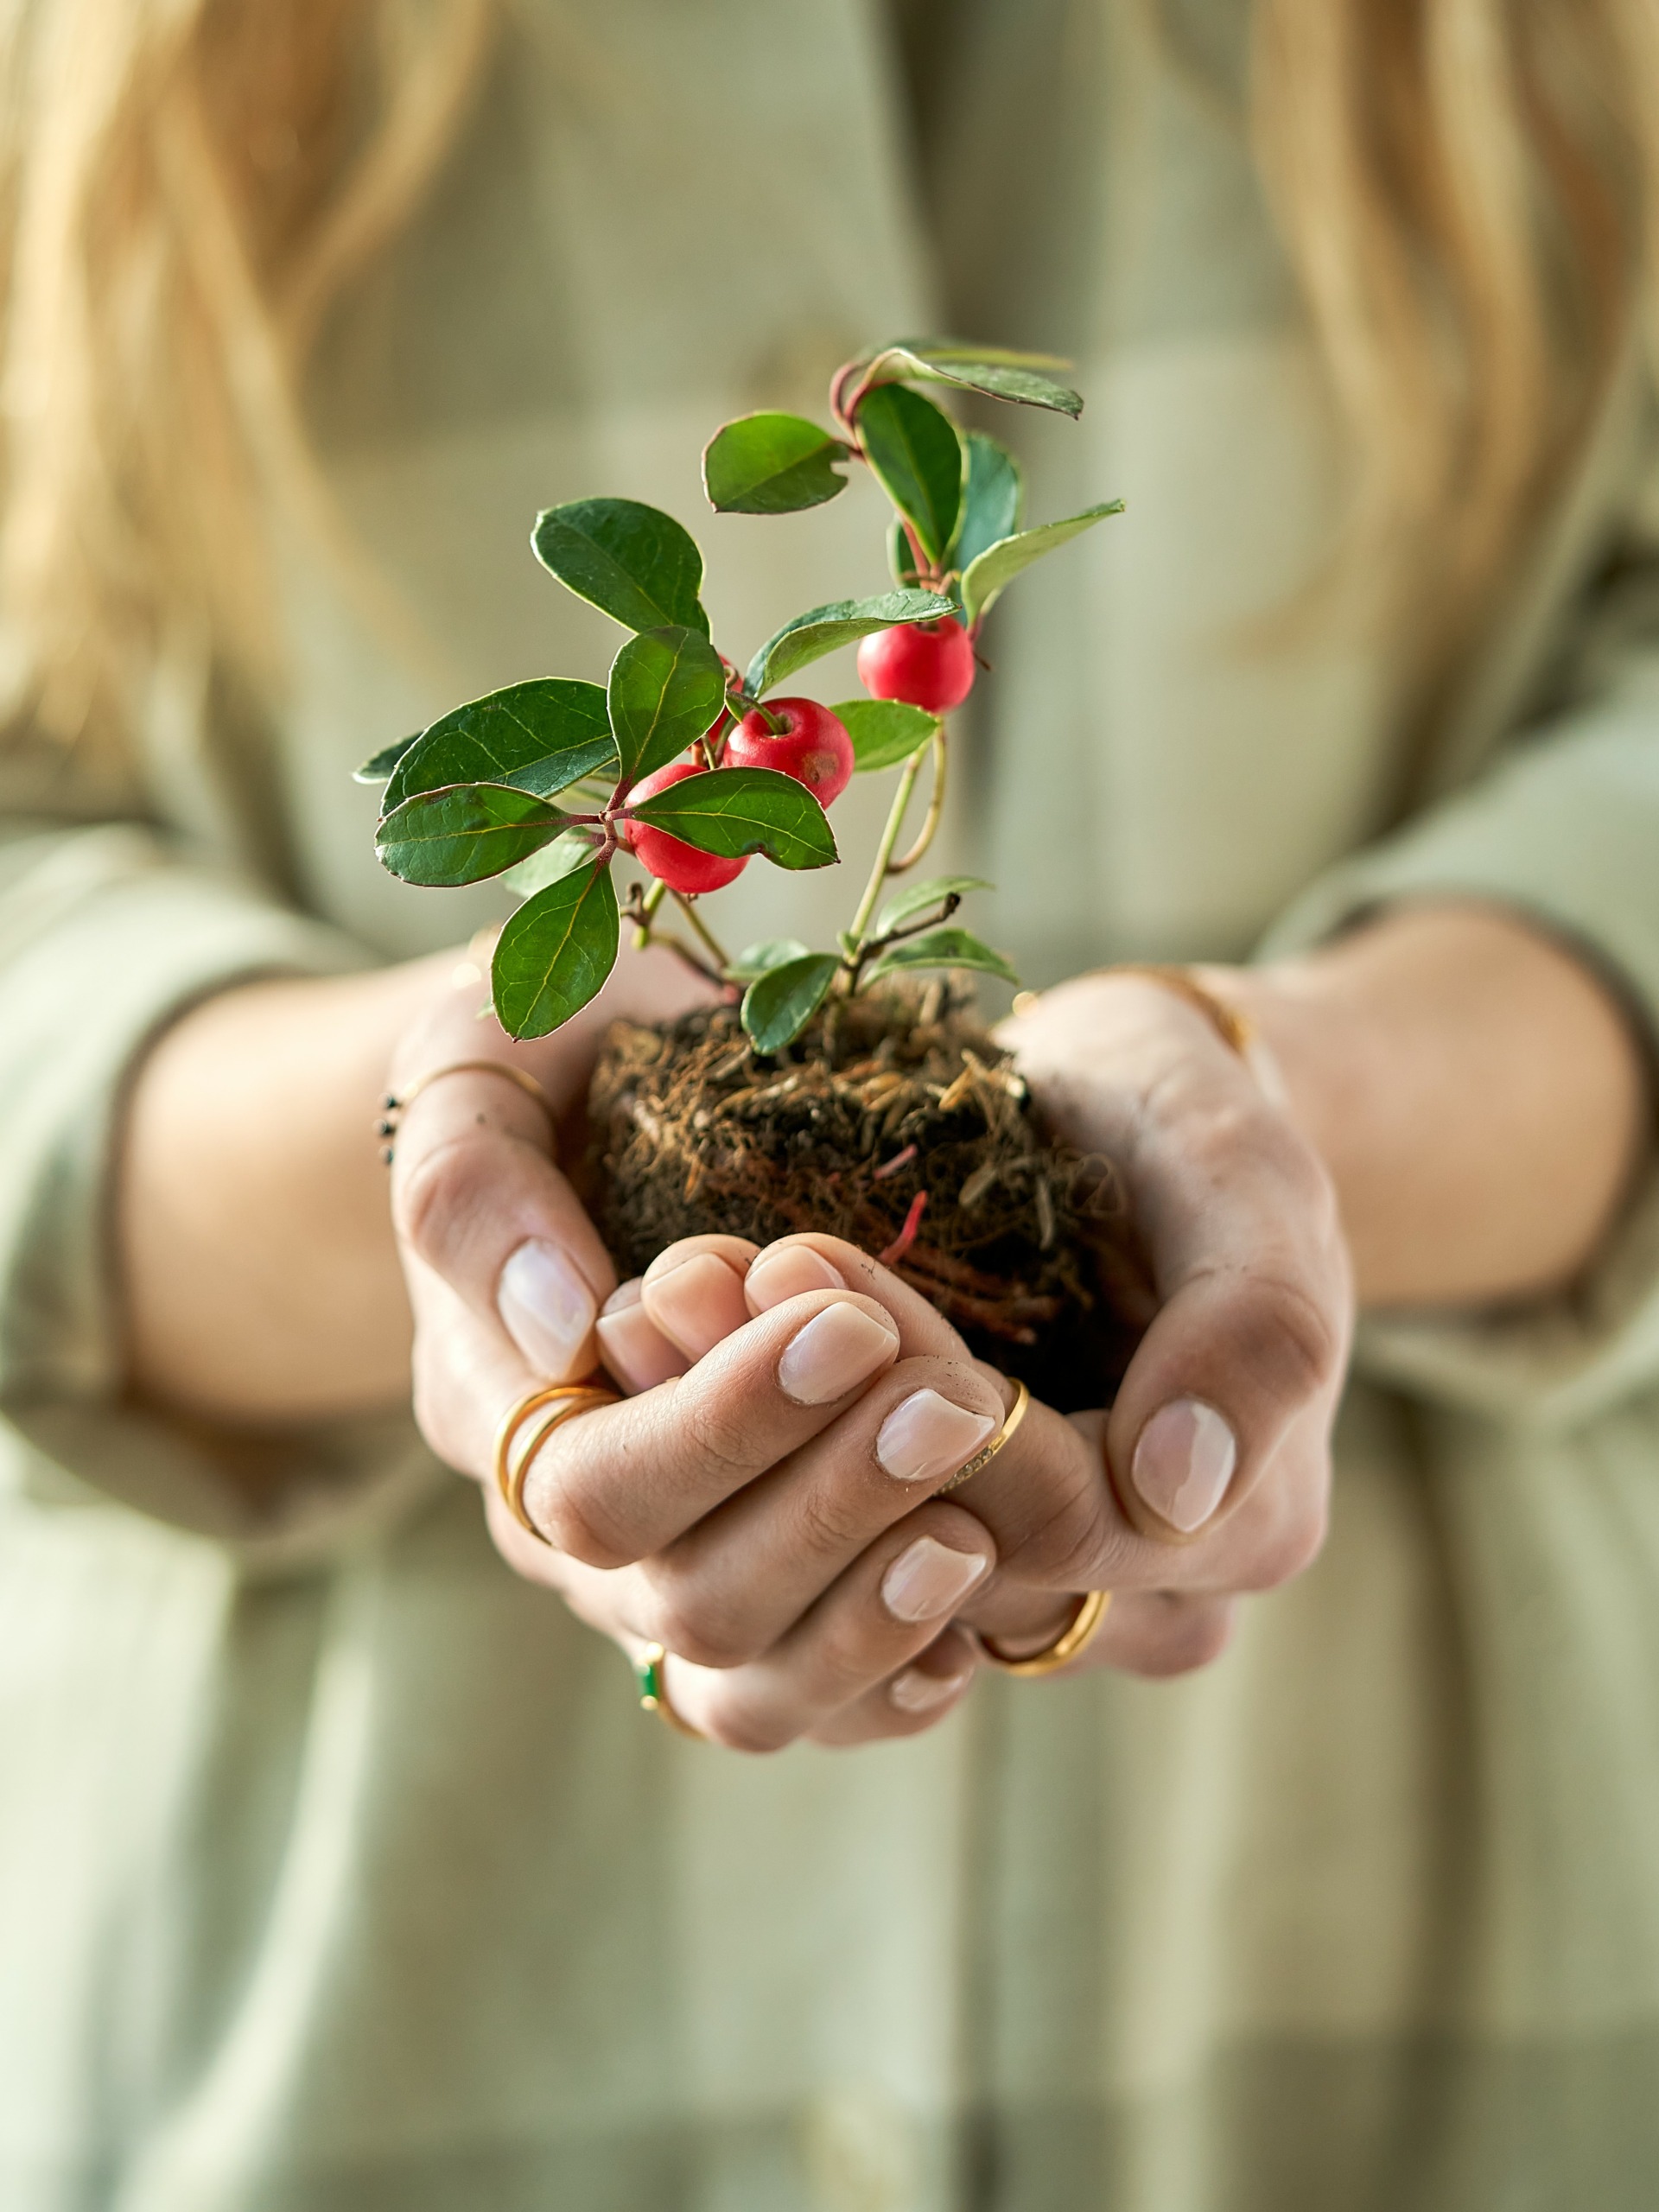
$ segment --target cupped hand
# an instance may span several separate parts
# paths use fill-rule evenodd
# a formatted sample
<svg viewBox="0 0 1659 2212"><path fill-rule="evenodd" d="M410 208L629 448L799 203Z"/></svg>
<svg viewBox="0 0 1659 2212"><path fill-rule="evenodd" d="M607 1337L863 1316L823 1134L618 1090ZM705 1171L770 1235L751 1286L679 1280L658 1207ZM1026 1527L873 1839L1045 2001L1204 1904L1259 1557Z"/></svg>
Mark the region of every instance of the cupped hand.
<svg viewBox="0 0 1659 2212"><path fill-rule="evenodd" d="M464 959L398 1046L388 1088L402 1096L434 1070L495 1060L533 1075L553 1109L490 1072L454 1072L421 1090L401 1116L394 1146L391 1205L415 1320L414 1389L416 1418L438 1455L484 1484L489 1529L510 1565L557 1591L634 1659L654 1640L683 1656L671 1692L690 1720L715 1739L760 1751L811 1732L848 1740L923 1726L969 1679L972 1648L948 1618L992 1559L982 1524L950 1503L924 1504L874 1465L868 1431L884 1417L883 1376L898 1357L900 1334L878 1300L836 1290L763 1319L681 1381L687 1362L665 1335L616 1369L635 1399L566 1423L536 1458L524 1499L550 1541L529 1536L487 1487L501 1416L539 1385L589 1375L600 1357L595 1322L616 1279L602 1243L556 1162L559 1144L581 1142L581 1109L600 1039L613 1018L662 1019L696 1000L698 988L664 958L625 959L604 994L573 1023L538 1044L514 1044L481 1009L487 988L478 963ZM972 1433L988 1434L1003 1406L995 1381L979 1382Z"/></svg>
<svg viewBox="0 0 1659 2212"><path fill-rule="evenodd" d="M1158 1676L1205 1663L1225 1644L1237 1596L1281 1584L1312 1561L1324 1534L1330 1474L1329 1435L1352 1329L1350 1272L1328 1177L1278 1101L1269 1070L1247 1065L1187 1003L1150 981L1113 976L1067 985L1005 1032L1052 1126L1081 1150L1107 1154L1122 1177L1151 1262L1158 1309L1110 1409L1066 1419L1036 1405L1001 1454L950 1501L986 1529L997 1563L963 1601L956 1618L1016 1653L1051 1642L1085 1590L1109 1587L1117 1597L1089 1660ZM962 1415L983 1405L982 1389L1008 1389L918 1295L854 1248L817 1236L790 1238L758 1256L736 1239L694 1239L662 1255L641 1283L623 1286L599 1324L608 1366L633 1388L647 1389L691 1360L696 1379L780 1300L834 1281L880 1305L899 1331L900 1357L872 1412L885 1418L910 1358L944 1361L940 1389ZM847 1423L820 1451L846 1450L837 1478L850 1495L882 1459L880 1420ZM938 1427L942 1454L913 1480L936 1488L979 1447L963 1427L956 1459L942 1452L949 1422L917 1400L906 1421ZM727 1418L744 1427L750 1411L726 1389Z"/></svg>
<svg viewBox="0 0 1659 2212"><path fill-rule="evenodd" d="M1088 1588L1119 1593L1090 1658L1156 1675L1203 1663L1224 1645L1236 1593L1272 1586L1309 1561L1324 1530L1329 1427L1348 1344L1348 1274L1326 1179L1284 1115L1198 1014L1151 984L1074 985L1012 1033L1038 1094L1065 1135L1118 1162L1150 1248L1160 1307L1111 1411L1065 1419L1038 1405L998 1459L949 1500L934 1497L1001 1422L1013 1394L921 1298L861 1252L823 1236L791 1238L760 1255L734 1238L691 1239L597 1306L612 1278L598 1238L550 1161L544 1116L496 1078L451 1077L417 1101L398 1142L397 1207L419 1326L417 1404L435 1449L482 1479L499 1414L537 1382L588 1372L596 1339L632 1402L563 1425L537 1455L524 1494L542 1543L487 1499L494 1540L519 1572L550 1586L630 1652L666 1645L676 1707L708 1736L749 1750L914 1732L944 1714L973 1675L976 1628L1017 1652L1050 1642ZM537 1071L562 1103L578 1098L592 1053L567 1029Z"/></svg>

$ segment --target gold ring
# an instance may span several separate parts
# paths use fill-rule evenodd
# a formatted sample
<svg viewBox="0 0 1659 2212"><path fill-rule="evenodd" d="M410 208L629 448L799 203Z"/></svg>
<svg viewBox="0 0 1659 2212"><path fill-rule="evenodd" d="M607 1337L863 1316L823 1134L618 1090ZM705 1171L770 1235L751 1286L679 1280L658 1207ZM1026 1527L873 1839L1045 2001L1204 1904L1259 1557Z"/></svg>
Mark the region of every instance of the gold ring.
<svg viewBox="0 0 1659 2212"><path fill-rule="evenodd" d="M633 1662L641 1709L658 1715L675 1732L700 1742L707 1740L702 1732L686 1721L675 1707L668 1692L665 1667L668 1652L659 1642L646 1645L639 1658Z"/></svg>
<svg viewBox="0 0 1659 2212"><path fill-rule="evenodd" d="M517 1522L540 1541L549 1541L526 1514L522 1496L528 1469L544 1443L563 1422L581 1414L620 1402L620 1394L603 1385L587 1381L579 1383L537 1388L509 1408L498 1427L493 1448L493 1478L498 1493ZM534 1414L550 1406L556 1410L537 1431L526 1450L513 1457L512 1447L523 1427Z"/></svg>
<svg viewBox="0 0 1659 2212"><path fill-rule="evenodd" d="M1086 1592L1069 1624L1050 1645L1033 1654L1018 1659L1007 1656L990 1637L981 1635L976 1638L985 1656L1003 1671L1018 1677L1038 1678L1065 1667L1088 1648L1101 1629L1111 1604L1112 1592Z"/></svg>
<svg viewBox="0 0 1659 2212"><path fill-rule="evenodd" d="M1014 1404L997 1433L974 1457L933 1495L942 1496L965 1483L984 1469L1012 1439L1026 1416L1030 1402L1030 1393L1026 1383L1021 1380L1016 1383L1016 1394Z"/></svg>

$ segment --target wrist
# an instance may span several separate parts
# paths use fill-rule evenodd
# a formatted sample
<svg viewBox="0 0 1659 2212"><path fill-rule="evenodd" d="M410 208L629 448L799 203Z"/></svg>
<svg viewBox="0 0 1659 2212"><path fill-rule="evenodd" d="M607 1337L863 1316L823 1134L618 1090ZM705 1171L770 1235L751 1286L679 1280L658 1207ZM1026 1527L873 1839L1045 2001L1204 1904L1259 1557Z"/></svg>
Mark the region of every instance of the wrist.
<svg viewBox="0 0 1659 2212"><path fill-rule="evenodd" d="M1363 1302L1372 1305L1467 1305L1546 1292L1567 1284L1592 1255L1622 1202L1649 1117L1643 1057L1624 1011L1592 965L1527 918L1500 908L1447 901L1397 906L1310 955L1256 969L1213 970L1222 988L1257 1026L1283 1072L1288 1109L1332 1175Z"/></svg>

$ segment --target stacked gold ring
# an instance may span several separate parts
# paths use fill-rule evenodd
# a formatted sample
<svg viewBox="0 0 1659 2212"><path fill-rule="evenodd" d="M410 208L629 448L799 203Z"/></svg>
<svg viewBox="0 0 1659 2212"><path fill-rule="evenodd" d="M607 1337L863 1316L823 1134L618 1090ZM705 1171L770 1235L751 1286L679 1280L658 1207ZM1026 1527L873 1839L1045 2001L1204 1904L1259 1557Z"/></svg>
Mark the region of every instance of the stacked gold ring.
<svg viewBox="0 0 1659 2212"><path fill-rule="evenodd" d="M524 1503L524 1489L528 1471L538 1452L560 1426L580 1414L620 1402L620 1394L613 1389L588 1379L581 1382L537 1388L511 1407L498 1427L493 1450L493 1479L499 1497L519 1525L542 1542L549 1541L527 1515ZM536 1428L526 1446L516 1453L513 1447L526 1425L538 1413L551 1408L548 1418Z"/></svg>

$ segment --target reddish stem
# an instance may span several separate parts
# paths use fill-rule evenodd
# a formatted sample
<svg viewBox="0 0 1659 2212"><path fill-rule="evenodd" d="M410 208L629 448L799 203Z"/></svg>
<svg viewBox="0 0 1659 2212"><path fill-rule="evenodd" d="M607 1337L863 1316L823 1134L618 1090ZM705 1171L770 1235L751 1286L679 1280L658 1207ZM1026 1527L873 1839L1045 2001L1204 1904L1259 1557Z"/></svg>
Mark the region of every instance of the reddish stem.
<svg viewBox="0 0 1659 2212"><path fill-rule="evenodd" d="M890 1268L896 1265L915 1240L928 1201L928 1192L924 1189L917 1193L911 1205L904 1224L898 1236L878 1256L879 1264Z"/></svg>
<svg viewBox="0 0 1659 2212"><path fill-rule="evenodd" d="M917 1146L912 1141L890 1160L874 1171L872 1179L883 1179L896 1173L917 1155Z"/></svg>

